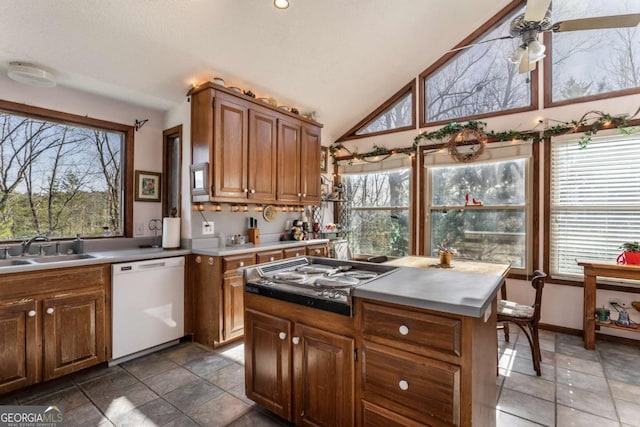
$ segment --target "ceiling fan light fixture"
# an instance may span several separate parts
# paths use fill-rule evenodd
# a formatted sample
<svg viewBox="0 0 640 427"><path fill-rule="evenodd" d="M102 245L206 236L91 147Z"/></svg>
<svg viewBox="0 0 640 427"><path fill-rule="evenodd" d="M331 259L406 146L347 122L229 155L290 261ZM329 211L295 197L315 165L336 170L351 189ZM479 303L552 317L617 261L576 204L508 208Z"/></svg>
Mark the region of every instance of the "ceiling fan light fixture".
<svg viewBox="0 0 640 427"><path fill-rule="evenodd" d="M278 9L282 9L280 10L287 9L289 6L289 1L287 0L274 0L274 6Z"/></svg>
<svg viewBox="0 0 640 427"><path fill-rule="evenodd" d="M12 80L28 85L42 87L54 87L56 84L56 78L54 74L35 65L29 63L11 62L8 67L7 74Z"/></svg>
<svg viewBox="0 0 640 427"><path fill-rule="evenodd" d="M546 55L545 54L546 47L537 40L533 39L528 45L529 55L529 60L531 63L536 62L543 59Z"/></svg>
<svg viewBox="0 0 640 427"><path fill-rule="evenodd" d="M516 48L507 58L508 61L514 64L519 64L523 57L525 53L525 47L521 45Z"/></svg>

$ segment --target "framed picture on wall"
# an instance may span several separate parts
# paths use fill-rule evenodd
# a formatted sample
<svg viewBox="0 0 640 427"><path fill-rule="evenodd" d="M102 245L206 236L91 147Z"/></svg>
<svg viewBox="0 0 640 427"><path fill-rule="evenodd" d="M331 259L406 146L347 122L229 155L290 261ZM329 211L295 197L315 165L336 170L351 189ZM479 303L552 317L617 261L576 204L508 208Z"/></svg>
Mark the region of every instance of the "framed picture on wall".
<svg viewBox="0 0 640 427"><path fill-rule="evenodd" d="M161 173L135 170L135 201L160 202L161 198Z"/></svg>
<svg viewBox="0 0 640 427"><path fill-rule="evenodd" d="M326 173L328 169L329 153L329 148L327 147L321 147L320 168L320 172L325 173Z"/></svg>

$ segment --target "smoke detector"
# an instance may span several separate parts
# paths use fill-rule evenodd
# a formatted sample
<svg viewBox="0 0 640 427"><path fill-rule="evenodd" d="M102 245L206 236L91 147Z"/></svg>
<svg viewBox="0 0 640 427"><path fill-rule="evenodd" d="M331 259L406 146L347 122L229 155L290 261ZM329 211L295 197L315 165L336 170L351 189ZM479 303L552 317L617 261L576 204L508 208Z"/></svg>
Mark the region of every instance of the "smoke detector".
<svg viewBox="0 0 640 427"><path fill-rule="evenodd" d="M54 74L42 68L30 63L14 62L10 62L7 75L12 79L21 83L34 86L43 87L54 87L56 84L56 78Z"/></svg>

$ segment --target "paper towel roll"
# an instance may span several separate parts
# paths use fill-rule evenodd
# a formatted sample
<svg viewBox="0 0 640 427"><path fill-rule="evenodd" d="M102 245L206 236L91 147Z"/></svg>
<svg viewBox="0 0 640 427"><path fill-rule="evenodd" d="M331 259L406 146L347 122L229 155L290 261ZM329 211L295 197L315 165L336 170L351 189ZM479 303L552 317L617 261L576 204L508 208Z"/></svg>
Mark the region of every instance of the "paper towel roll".
<svg viewBox="0 0 640 427"><path fill-rule="evenodd" d="M175 249L180 247L180 218L174 217L164 217L163 220L162 247L168 249Z"/></svg>

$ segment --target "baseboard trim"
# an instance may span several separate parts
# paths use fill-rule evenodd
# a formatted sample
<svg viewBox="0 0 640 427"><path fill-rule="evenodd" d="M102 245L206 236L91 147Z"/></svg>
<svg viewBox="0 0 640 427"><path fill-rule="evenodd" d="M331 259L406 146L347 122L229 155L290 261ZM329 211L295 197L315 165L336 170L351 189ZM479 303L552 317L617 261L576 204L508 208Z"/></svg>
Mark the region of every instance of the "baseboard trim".
<svg viewBox="0 0 640 427"><path fill-rule="evenodd" d="M640 347L640 340L637 340L628 338L605 334L600 333L596 333L596 339L599 340L623 344L638 347ZM570 328L556 325L546 324L539 323L539 329L546 330L563 333L571 335L583 336L583 331L579 329Z"/></svg>

